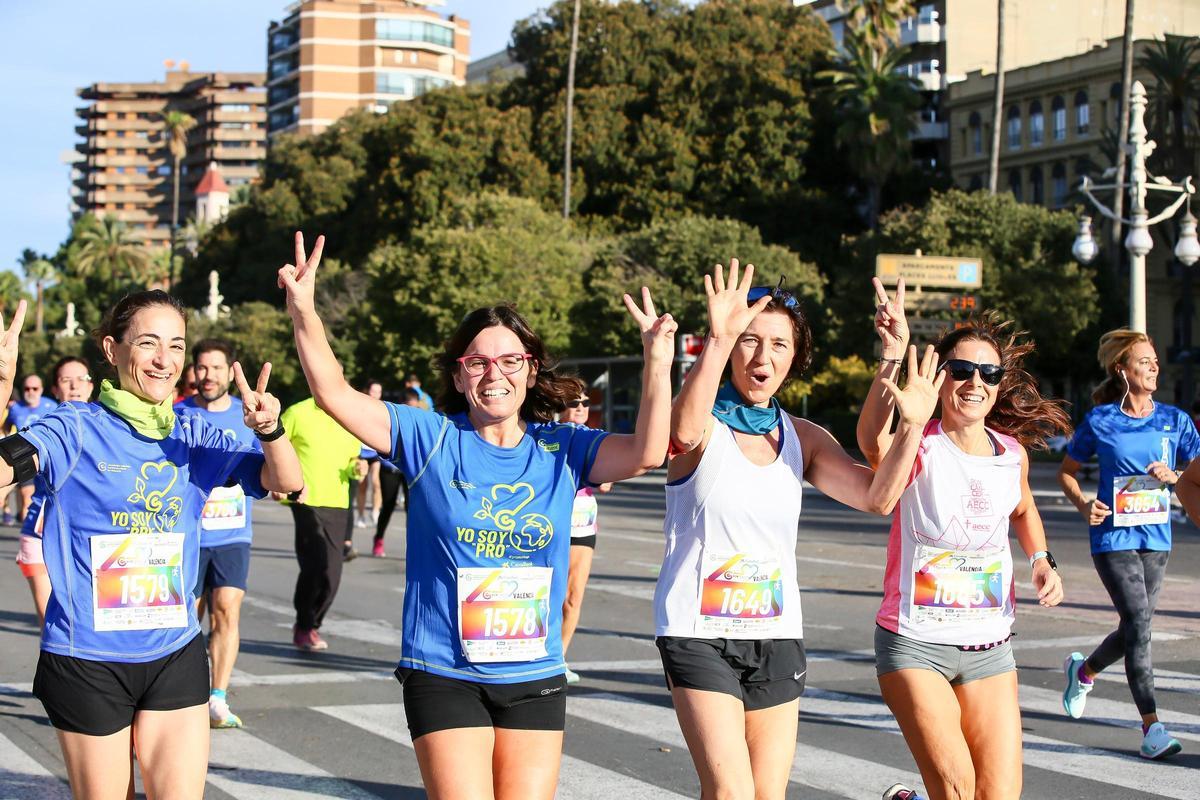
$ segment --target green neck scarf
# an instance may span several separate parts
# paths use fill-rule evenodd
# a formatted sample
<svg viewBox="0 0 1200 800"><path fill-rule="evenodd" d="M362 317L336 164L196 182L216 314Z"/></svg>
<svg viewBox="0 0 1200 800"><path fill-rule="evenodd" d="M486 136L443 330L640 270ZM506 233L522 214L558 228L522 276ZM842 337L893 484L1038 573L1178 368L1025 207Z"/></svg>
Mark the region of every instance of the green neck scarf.
<svg viewBox="0 0 1200 800"><path fill-rule="evenodd" d="M139 433L149 438L157 440L165 439L172 432L176 419L172 404L173 398L169 397L158 404L153 404L113 385L111 381L106 379L102 381L98 402L126 421Z"/></svg>

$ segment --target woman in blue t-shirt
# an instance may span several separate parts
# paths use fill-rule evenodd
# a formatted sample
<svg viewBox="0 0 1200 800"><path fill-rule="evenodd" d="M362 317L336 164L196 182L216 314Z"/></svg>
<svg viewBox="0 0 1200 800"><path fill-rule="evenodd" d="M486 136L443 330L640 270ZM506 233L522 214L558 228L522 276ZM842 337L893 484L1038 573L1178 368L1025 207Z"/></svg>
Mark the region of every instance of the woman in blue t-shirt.
<svg viewBox="0 0 1200 800"><path fill-rule="evenodd" d="M565 719L565 685L561 627L568 572L572 505L578 488L634 477L662 464L668 446L674 323L670 315L657 316L648 290L642 289L642 309L626 294L625 305L641 329L645 363L636 432L627 436L550 422L575 388L558 373L541 340L511 305L478 308L463 319L435 360L443 379L438 413L370 398L347 384L314 308L314 281L325 239L318 237L312 257L306 257L301 233L296 233L296 261L279 270L301 362L316 402L351 433L401 469L410 484L402 651L396 675L403 683L404 707L426 790L432 796L552 798L557 781Z"/></svg>
<svg viewBox="0 0 1200 800"><path fill-rule="evenodd" d="M1152 341L1143 333L1120 328L1102 336L1097 357L1107 377L1093 394L1094 407L1076 430L1058 474L1064 493L1089 523L1092 555L1095 567L1119 614L1119 626L1085 659L1080 652L1070 653L1064 664L1066 683L1063 698L1065 712L1080 719L1096 674L1123 659L1130 689L1142 719L1143 739L1140 751L1145 758L1162 758L1181 751L1180 742L1169 735L1157 718L1151 657L1151 622L1171 548L1170 490L1178 480L1177 466L1200 454L1200 437L1190 417L1179 409L1151 399L1158 387L1159 361ZM1086 498L1076 477L1081 465L1095 455L1100 463L1096 497Z"/></svg>
<svg viewBox="0 0 1200 800"><path fill-rule="evenodd" d="M199 522L206 496L214 487L240 484L249 496L260 497L268 490L291 492L303 487L299 462L279 424L279 402L266 391L270 365L264 365L256 390L250 390L238 364L233 365L244 404L244 420L264 444L260 455L202 419L177 418L171 405L185 357L185 314L179 302L157 289L128 295L109 311L94 338L118 377L117 385L105 380L96 403L68 402L0 442L0 486L32 478L45 498L43 555L52 586L33 689L57 731L73 793L78 797L123 797L131 783L130 752L134 739L148 797L199 798L203 795L208 753L208 666L192 594L198 568ZM0 343L0 402L10 394L24 303Z"/></svg>

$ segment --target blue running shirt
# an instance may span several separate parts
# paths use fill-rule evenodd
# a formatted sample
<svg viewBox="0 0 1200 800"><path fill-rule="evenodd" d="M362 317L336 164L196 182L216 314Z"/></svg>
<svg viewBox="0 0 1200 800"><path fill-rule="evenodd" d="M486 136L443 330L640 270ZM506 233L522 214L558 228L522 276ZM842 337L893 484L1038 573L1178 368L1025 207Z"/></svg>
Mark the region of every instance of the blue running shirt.
<svg viewBox="0 0 1200 800"><path fill-rule="evenodd" d="M70 402L29 426L22 435L36 447L39 461L36 489L47 496L42 548L53 588L40 647L47 652L90 660L133 663L158 659L183 647L199 632L192 593L197 579L200 513L211 489L236 481L254 498L265 495L260 479L264 456L229 440L221 430L200 417L179 417L170 436L158 441L136 433L127 422L99 404Z"/></svg>
<svg viewBox="0 0 1200 800"><path fill-rule="evenodd" d="M571 424L528 423L525 437L512 449L486 443L474 430L465 412L448 417L415 407L386 403L391 419L392 459L410 483L407 529L407 573L400 666L480 683L518 683L564 673L560 626L568 572L572 510L575 494L584 484L605 432Z"/></svg>
<svg viewBox="0 0 1200 800"><path fill-rule="evenodd" d="M30 424L43 416L47 415L57 407L59 403L48 397L42 396L36 406L27 405L22 402L16 402L9 408L8 425L10 430L18 430Z"/></svg>
<svg viewBox="0 0 1200 800"><path fill-rule="evenodd" d="M200 530L200 546L207 548L252 541L252 500L246 496L240 485L229 487L218 487L210 494L202 512ZM250 428L245 425L242 402L239 398L231 396L232 405L224 411L214 412L200 407L195 402L197 395L183 400L174 406L176 413L181 416L188 415L200 416L221 430L229 440L261 453L261 445Z"/></svg>
<svg viewBox="0 0 1200 800"><path fill-rule="evenodd" d="M1113 511L1100 525L1090 528L1092 553L1140 549L1167 551L1171 550L1172 536L1169 515L1169 493L1146 475L1146 468L1151 462L1164 461L1171 469L1200 455L1200 437L1191 418L1177 407L1155 402L1152 414L1143 418L1132 418L1113 403L1094 407L1078 427L1067 450L1067 455L1083 464L1096 454L1099 462L1097 498ZM1120 495L1115 505L1114 494Z"/></svg>

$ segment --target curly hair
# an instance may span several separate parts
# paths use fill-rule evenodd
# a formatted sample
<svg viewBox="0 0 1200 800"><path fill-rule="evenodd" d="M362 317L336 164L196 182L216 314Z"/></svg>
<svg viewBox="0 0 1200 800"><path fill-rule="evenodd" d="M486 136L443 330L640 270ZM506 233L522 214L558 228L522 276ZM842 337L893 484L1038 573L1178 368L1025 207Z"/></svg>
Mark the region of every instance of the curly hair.
<svg viewBox="0 0 1200 800"><path fill-rule="evenodd" d="M1101 337L1097 354L1098 361L1105 374L1105 379L1096 387L1091 396L1095 406L1118 402L1126 391L1128 387L1123 377L1119 375L1119 368L1126 365L1133 347L1144 342L1154 345L1153 341L1147 334L1125 328L1121 328L1106 333Z"/></svg>
<svg viewBox="0 0 1200 800"><path fill-rule="evenodd" d="M505 327L514 333L532 358L530 366L535 375L535 385L528 390L520 411L521 418L530 421L545 422L552 421L556 412L565 407L566 403L578 396L576 378L556 374L557 360L550 355L542 341L511 303L477 309L467 314L450 338L444 343L442 352L435 357L435 366L441 374L439 409L449 414L468 411L468 407L465 397L454 385L454 376L459 367L457 359L465 354L467 347L482 330L493 327Z"/></svg>
<svg viewBox="0 0 1200 800"><path fill-rule="evenodd" d="M1012 320L1002 320L996 312L991 311L972 316L965 326L948 331L936 343L935 348L941 364L958 343L965 341L980 341L992 346L1000 356L1000 363L1006 370L996 392L996 400L986 419L987 424L995 430L1014 437L1026 448L1044 449L1048 438L1058 433L1070 436L1072 428L1065 401L1048 399L1041 396L1035 379L1022 367L1023 359L1035 349L1032 342L1020 341L1028 332L1015 331Z"/></svg>

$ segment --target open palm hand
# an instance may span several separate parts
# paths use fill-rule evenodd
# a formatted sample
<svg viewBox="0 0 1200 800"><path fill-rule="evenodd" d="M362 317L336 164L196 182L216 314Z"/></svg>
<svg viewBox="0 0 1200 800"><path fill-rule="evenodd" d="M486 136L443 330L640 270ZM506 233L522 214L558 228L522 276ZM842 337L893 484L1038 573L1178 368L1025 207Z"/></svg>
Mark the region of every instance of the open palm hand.
<svg viewBox="0 0 1200 800"><path fill-rule="evenodd" d="M891 395L900 414L903 422L916 426L923 426L931 417L937 405L939 392L946 377L945 371L938 371L938 357L932 345L927 346L919 365L915 346L909 346L907 357L907 380L903 391L890 379L883 378L881 382Z"/></svg>

